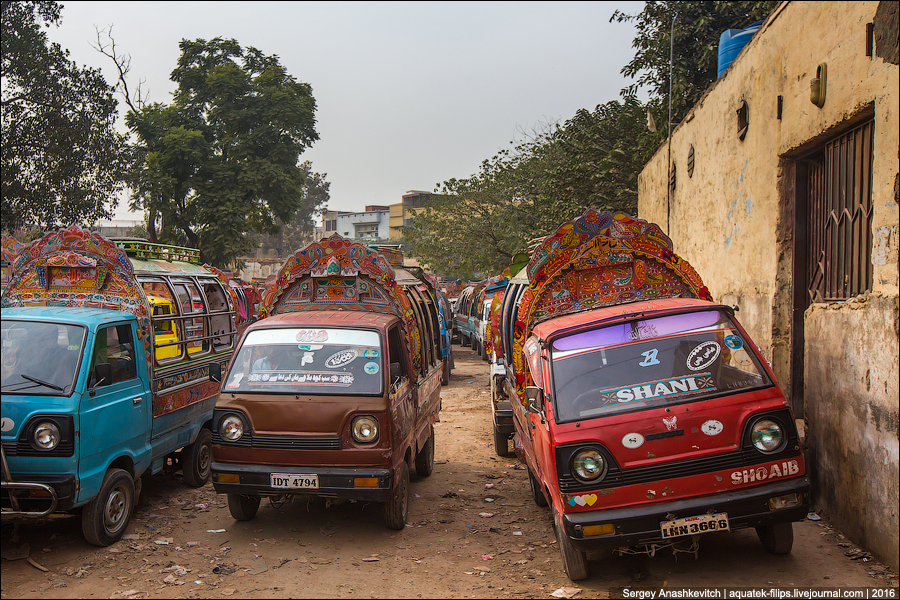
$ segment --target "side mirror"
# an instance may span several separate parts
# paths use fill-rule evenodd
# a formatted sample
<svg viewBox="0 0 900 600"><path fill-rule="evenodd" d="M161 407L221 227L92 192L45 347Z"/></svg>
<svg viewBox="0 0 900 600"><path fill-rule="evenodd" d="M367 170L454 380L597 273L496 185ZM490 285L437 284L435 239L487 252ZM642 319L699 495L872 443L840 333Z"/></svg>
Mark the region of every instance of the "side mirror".
<svg viewBox="0 0 900 600"><path fill-rule="evenodd" d="M390 365L390 374L392 383L396 382L401 376L401 366L399 362L391 362Z"/></svg>
<svg viewBox="0 0 900 600"><path fill-rule="evenodd" d="M526 410L536 414L542 414L544 410L544 400L542 388L535 386L529 386L525 388L526 401Z"/></svg>
<svg viewBox="0 0 900 600"><path fill-rule="evenodd" d="M209 369L209 376L210 380L215 382L220 383L222 378L222 371L221 364L217 362L210 364Z"/></svg>

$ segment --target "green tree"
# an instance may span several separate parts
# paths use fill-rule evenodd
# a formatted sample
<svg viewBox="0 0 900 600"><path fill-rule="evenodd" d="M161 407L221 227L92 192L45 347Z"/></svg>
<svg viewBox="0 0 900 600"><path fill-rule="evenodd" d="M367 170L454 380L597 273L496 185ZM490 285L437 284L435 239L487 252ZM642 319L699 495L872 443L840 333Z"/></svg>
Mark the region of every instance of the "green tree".
<svg viewBox="0 0 900 600"><path fill-rule="evenodd" d="M78 67L59 44L49 43L44 28L60 23L61 5L50 1L4 1L0 5L2 16L2 98L0 104L2 127L2 179L0 209L4 228L12 228L15 224L34 223L46 229L59 225L88 224L112 216L125 181L129 160L126 138L115 131L117 107L113 88L108 85L98 70Z"/></svg>
<svg viewBox="0 0 900 600"><path fill-rule="evenodd" d="M316 103L310 86L291 77L274 55L268 57L253 47L242 48L234 39L181 41L181 56L170 78L179 85L171 106L157 103L132 108L125 120L138 139L134 208L143 208L150 213L149 232L151 239L178 243L183 236L189 246L201 248L201 259L224 269L256 246L256 234L278 234L280 223L290 223L298 213L309 216L314 209L303 195L304 173L298 162L300 154L319 138L315 128Z"/></svg>
<svg viewBox="0 0 900 600"><path fill-rule="evenodd" d="M639 89L647 87L655 108L654 113L664 131L668 108L670 63L670 45L672 57L672 122L676 125L698 101L710 84L717 78L718 46L721 33L728 29L739 29L766 18L779 3L778 1L724 1L680 0L676 1L646 2L643 11L635 16L616 10L609 21L634 22L637 33L631 45L636 51L633 59L621 69L622 74L637 80L623 90L627 94L635 94Z"/></svg>
<svg viewBox="0 0 900 600"><path fill-rule="evenodd" d="M302 201L301 206L291 221L281 225L281 231L276 235L263 235L258 237L258 242L265 248L275 248L280 257L304 247L313 240L315 233L315 224L313 217L321 213L330 198L329 188L331 183L326 180L327 173L312 172L312 162L304 161L300 166L304 179L304 183L301 188Z"/></svg>

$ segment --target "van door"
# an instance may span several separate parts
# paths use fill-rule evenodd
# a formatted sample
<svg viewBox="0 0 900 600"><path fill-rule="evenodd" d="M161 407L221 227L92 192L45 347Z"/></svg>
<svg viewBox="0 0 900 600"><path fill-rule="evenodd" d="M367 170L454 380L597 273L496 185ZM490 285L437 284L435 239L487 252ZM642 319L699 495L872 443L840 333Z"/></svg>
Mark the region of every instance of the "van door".
<svg viewBox="0 0 900 600"><path fill-rule="evenodd" d="M93 395L88 391L82 396L79 419L80 452L79 477L82 483L78 498L90 498L97 494L105 472L110 462L118 456L128 455L133 458L138 476L149 466L149 447L152 403L145 360L142 354L137 354L144 349L136 333L134 323L122 323L100 327L94 339L87 381L87 390L93 389ZM111 366L108 380L96 380L95 366L104 362Z"/></svg>
<svg viewBox="0 0 900 600"><path fill-rule="evenodd" d="M392 467L402 461L403 453L409 442L416 416L417 388L417 383L411 376L411 361L405 350L406 346L404 342L405 336L397 324L389 329L387 343L388 349L386 362L389 366L389 385L393 456Z"/></svg>

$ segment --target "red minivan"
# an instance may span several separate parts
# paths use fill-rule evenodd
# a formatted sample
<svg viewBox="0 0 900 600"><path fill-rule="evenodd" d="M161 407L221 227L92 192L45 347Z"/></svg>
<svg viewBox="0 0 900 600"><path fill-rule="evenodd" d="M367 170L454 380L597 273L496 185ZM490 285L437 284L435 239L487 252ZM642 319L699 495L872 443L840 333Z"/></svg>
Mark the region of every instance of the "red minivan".
<svg viewBox="0 0 900 600"><path fill-rule="evenodd" d="M809 483L793 415L770 367L729 306L713 303L693 268L671 251L671 243L657 226L622 214L589 212L579 219L565 224L537 248L525 273L512 278L502 303L499 334L510 361L503 381L491 387L512 401L517 450L528 465L533 499L541 506L549 505L566 572L572 581L588 577L587 551L637 546L652 553L666 546L697 543L704 534L754 526L766 550L778 554L789 553L793 542L792 522L803 519L809 510Z"/></svg>

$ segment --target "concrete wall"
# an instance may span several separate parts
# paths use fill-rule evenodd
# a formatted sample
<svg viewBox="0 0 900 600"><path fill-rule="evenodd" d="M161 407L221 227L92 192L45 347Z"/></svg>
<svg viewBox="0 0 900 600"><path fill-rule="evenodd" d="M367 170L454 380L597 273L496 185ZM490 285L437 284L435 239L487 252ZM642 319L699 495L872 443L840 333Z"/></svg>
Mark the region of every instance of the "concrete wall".
<svg viewBox="0 0 900 600"><path fill-rule="evenodd" d="M844 532L892 567L898 569L898 319L898 122L898 87L896 2L782 2L720 80L716 81L643 170L639 179L639 217L659 224L671 237L676 251L697 269L716 301L739 306L738 316L770 361L788 397L794 389L803 389L803 396L789 399L806 419L808 451L816 508ZM794 211L795 165L799 157L852 124L874 118L872 291L853 301L813 305L806 311L799 331L793 318L795 217ZM810 80L823 62L827 65L826 101L822 109L810 102ZM749 124L744 140L739 140L736 113L742 101L748 106ZM866 56L866 24L874 23L875 55ZM669 164L676 166L675 190L668 192ZM694 175L687 174L688 152L694 146ZM802 347L804 361L791 362Z"/></svg>

